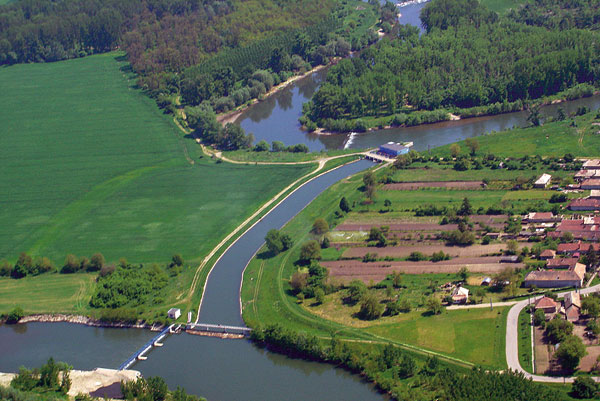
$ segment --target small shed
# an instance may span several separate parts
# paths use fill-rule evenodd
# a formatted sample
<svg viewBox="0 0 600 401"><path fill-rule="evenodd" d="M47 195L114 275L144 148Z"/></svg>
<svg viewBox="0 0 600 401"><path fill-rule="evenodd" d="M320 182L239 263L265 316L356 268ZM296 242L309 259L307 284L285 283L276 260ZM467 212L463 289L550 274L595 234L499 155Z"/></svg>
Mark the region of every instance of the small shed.
<svg viewBox="0 0 600 401"><path fill-rule="evenodd" d="M536 182L535 180L534 187L537 188L545 188L550 184L551 180L551 175L544 173Z"/></svg>
<svg viewBox="0 0 600 401"><path fill-rule="evenodd" d="M468 302L469 292L469 290L463 287L456 287L452 293L452 297L453 303L458 304L464 304Z"/></svg>
<svg viewBox="0 0 600 401"><path fill-rule="evenodd" d="M541 309L545 312L543 313L551 314L555 314L558 310L558 303L553 300L552 298L544 296L535 302L535 308L536 310Z"/></svg>
<svg viewBox="0 0 600 401"><path fill-rule="evenodd" d="M178 308L170 308L168 312L168 318L177 320L181 315L181 310Z"/></svg>
<svg viewBox="0 0 600 401"><path fill-rule="evenodd" d="M484 286L490 286L492 282L492 279L489 277L485 277L482 281L481 285Z"/></svg>

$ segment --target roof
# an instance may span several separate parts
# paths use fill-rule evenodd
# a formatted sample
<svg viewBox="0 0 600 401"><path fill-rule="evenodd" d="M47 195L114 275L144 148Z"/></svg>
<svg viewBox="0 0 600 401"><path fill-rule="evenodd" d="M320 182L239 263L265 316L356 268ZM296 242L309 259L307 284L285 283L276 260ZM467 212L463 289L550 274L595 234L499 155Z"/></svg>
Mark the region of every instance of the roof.
<svg viewBox="0 0 600 401"><path fill-rule="evenodd" d="M178 308L172 308L170 309L169 309L168 313L173 313L180 312L180 309Z"/></svg>
<svg viewBox="0 0 600 401"><path fill-rule="evenodd" d="M539 185L542 184L544 185L550 182L551 178L552 178L551 175L545 173L540 176L540 178L534 183Z"/></svg>
<svg viewBox="0 0 600 401"><path fill-rule="evenodd" d="M470 291L466 288L462 287L456 287L453 291L452 295L455 296L468 296L469 292Z"/></svg>
<svg viewBox="0 0 600 401"><path fill-rule="evenodd" d="M581 303L580 294L574 291L572 291L564 295L564 301L565 309L569 309L571 306L575 306L579 308L581 308Z"/></svg>
<svg viewBox="0 0 600 401"><path fill-rule="evenodd" d="M582 278L575 271L571 270L540 270L538 271L533 271L527 274L524 281L530 281L534 280L539 281L560 281L573 280L580 281Z"/></svg>
<svg viewBox="0 0 600 401"><path fill-rule="evenodd" d="M555 251L550 249L545 249L547 250L542 251L540 255L542 257L554 257L556 253Z"/></svg>
<svg viewBox="0 0 600 401"><path fill-rule="evenodd" d="M557 250L560 253L571 253L580 252L584 253L588 252L591 247L596 251L600 251L600 244L596 243L584 243L578 242L576 243L562 243L558 245Z"/></svg>
<svg viewBox="0 0 600 401"><path fill-rule="evenodd" d="M536 301L535 303L535 307L536 309L541 308L548 308L552 307L557 308L557 302L555 302L552 298L545 296Z"/></svg>
<svg viewBox="0 0 600 401"><path fill-rule="evenodd" d="M551 212L532 212L534 213L529 213L528 218L530 220L551 220L555 218L554 214Z"/></svg>
<svg viewBox="0 0 600 401"><path fill-rule="evenodd" d="M583 163L583 168L586 169L594 168L595 169L600 168L600 160L596 159L590 159L592 160L588 160Z"/></svg>
<svg viewBox="0 0 600 401"><path fill-rule="evenodd" d="M548 260L547 265L548 268L574 268L577 262L578 262L578 258L556 258Z"/></svg>
<svg viewBox="0 0 600 401"><path fill-rule="evenodd" d="M388 149L389 150L400 151L409 148L413 146L413 142L404 142L400 143L394 142L388 142L388 143L381 145L380 144L380 148Z"/></svg>
<svg viewBox="0 0 600 401"><path fill-rule="evenodd" d="M600 178L588 178L590 179L585 179L581 184L581 186L600 186Z"/></svg>
<svg viewBox="0 0 600 401"><path fill-rule="evenodd" d="M600 190L591 190L590 192L590 196L586 199L596 199L600 198Z"/></svg>
<svg viewBox="0 0 600 401"><path fill-rule="evenodd" d="M600 209L600 199L593 198L589 197L591 198L577 199L576 199L569 203L568 207L571 209L576 208L586 208L589 210L593 210ZM600 191L597 196L600 197ZM597 191L593 191L591 192L595 192Z"/></svg>
<svg viewBox="0 0 600 401"><path fill-rule="evenodd" d="M580 263L576 263L575 267L572 269L570 270L574 271L582 280L585 277L586 267L584 264Z"/></svg>

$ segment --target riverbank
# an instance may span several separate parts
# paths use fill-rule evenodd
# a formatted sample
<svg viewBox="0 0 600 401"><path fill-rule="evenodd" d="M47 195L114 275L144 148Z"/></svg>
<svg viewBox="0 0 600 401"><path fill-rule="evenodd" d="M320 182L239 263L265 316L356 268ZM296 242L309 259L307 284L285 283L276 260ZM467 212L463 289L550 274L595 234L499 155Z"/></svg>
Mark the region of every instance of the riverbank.
<svg viewBox="0 0 600 401"><path fill-rule="evenodd" d="M145 323L108 322L81 315L57 314L32 314L19 319L18 324L23 324L36 322L45 323L58 323L62 322L78 324L94 327L113 328L126 328L149 329L153 327Z"/></svg>
<svg viewBox="0 0 600 401"><path fill-rule="evenodd" d="M295 82L330 66L332 63L317 66L302 74L294 76L279 84L274 86L266 93L259 98L253 99L245 104L229 112L218 114L216 117L218 122L224 126L229 123L234 123L242 113L244 113L247 109L284 89Z"/></svg>
<svg viewBox="0 0 600 401"><path fill-rule="evenodd" d="M141 372L134 370L118 370L101 368L97 368L91 371L73 370L70 371L71 387L68 393L69 397L74 397L80 394L89 394L96 397L118 398L121 396L120 385L121 381L133 381L141 377ZM18 374L10 373L0 373L0 386L8 387L13 378Z"/></svg>

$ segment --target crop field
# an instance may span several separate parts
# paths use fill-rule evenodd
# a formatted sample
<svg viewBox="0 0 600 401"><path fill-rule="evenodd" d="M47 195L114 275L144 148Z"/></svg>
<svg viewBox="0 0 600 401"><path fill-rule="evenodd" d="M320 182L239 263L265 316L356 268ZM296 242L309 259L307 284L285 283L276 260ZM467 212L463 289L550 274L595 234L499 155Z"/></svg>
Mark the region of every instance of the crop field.
<svg viewBox="0 0 600 401"><path fill-rule="evenodd" d="M275 166L233 165L202 158L193 141L185 139L168 116L162 115L153 101L134 88L120 54L112 53L56 63L20 65L0 69L0 119L3 123L0 157L3 167L0 171L0 187L4 190L0 205L0 257L14 261L20 252L49 257L59 266L68 253L89 257L95 252L102 252L109 262L124 257L135 263L168 261L173 253L181 253L187 261L197 260L240 221L294 179L311 170L313 166Z"/></svg>

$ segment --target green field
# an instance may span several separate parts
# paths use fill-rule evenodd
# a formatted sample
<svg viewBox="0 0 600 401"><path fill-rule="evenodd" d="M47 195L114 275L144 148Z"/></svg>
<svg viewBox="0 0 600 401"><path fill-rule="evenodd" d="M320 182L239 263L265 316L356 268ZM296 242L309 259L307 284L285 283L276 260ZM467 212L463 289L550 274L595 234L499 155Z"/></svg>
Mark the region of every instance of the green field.
<svg viewBox="0 0 600 401"><path fill-rule="evenodd" d="M518 128L477 137L480 147L478 154L492 153L497 156L508 157L519 157L535 155L561 157L567 153L570 153L577 157L600 157L600 137L597 133L600 128L596 125L600 120L596 118L597 112L592 112L575 118L576 126L571 125L572 119L558 122L550 122L540 127ZM446 156L450 154L449 150L450 144L432 150L432 154ZM464 153L469 151L463 140L459 144Z"/></svg>
<svg viewBox="0 0 600 401"><path fill-rule="evenodd" d="M206 157L202 158L194 142L183 137L169 117L161 114L153 101L134 88L120 54L113 53L56 63L21 65L0 69L0 120L4 122L2 134L0 186L5 190L0 211L0 257L14 261L19 252L48 256L60 267L67 253L88 256L95 252L102 252L110 262L124 256L131 262L164 262L175 252L182 253L186 260L197 260L255 209L293 180L311 170L314 166L249 166L215 162Z"/></svg>
<svg viewBox="0 0 600 401"><path fill-rule="evenodd" d="M519 314L518 337L519 359L522 368L528 372L533 373L532 357L531 334L531 326L530 322L531 318L525 307Z"/></svg>

